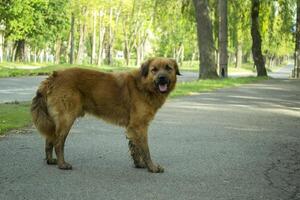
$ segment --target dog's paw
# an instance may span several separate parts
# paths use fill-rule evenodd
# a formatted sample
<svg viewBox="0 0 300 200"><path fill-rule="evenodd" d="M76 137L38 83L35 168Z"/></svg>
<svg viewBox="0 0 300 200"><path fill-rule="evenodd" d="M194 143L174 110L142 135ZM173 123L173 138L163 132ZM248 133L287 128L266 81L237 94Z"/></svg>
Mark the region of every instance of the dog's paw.
<svg viewBox="0 0 300 200"><path fill-rule="evenodd" d="M134 163L135 168L145 168L148 167L144 164L146 163Z"/></svg>
<svg viewBox="0 0 300 200"><path fill-rule="evenodd" d="M46 161L48 165L56 165L57 163L57 159L53 158L51 159L47 159Z"/></svg>
<svg viewBox="0 0 300 200"><path fill-rule="evenodd" d="M72 169L72 165L68 163L64 162L66 163L60 164L59 163L58 168L64 170L71 170Z"/></svg>
<svg viewBox="0 0 300 200"><path fill-rule="evenodd" d="M162 166L158 165L153 165L152 167L148 167L148 171L152 173L163 173L164 172L164 168Z"/></svg>

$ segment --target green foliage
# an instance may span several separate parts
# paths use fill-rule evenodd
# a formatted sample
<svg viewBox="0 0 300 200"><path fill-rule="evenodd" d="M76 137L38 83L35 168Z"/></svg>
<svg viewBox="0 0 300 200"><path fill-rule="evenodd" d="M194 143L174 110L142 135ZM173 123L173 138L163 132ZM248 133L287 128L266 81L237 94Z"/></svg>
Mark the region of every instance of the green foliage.
<svg viewBox="0 0 300 200"><path fill-rule="evenodd" d="M104 49L111 42L114 55L118 51L125 51L125 47L129 48L131 58L137 58L137 49L144 44L144 58L151 56L164 56L173 57L181 61L196 59L195 55L198 55L195 16L195 11L192 0L100 0L94 1L84 0L0 0L0 24L5 24L5 47L13 53L13 43L19 40L25 40L27 45L33 50L39 51L45 49L54 56L57 41L61 39L62 43L60 53L61 62L67 62L70 49L70 25L71 13L75 14L75 58L78 52L81 26L86 25L86 32L84 36L84 63L90 63L93 43L93 17L96 12L96 50L100 46L98 38L100 32L99 23L99 12L102 11L102 30L105 37L101 44ZM292 54L294 47L294 39L296 0L261 0L260 24L262 39L262 49L266 59L277 58ZM251 54L252 41L250 33L251 22L250 13L251 0L228 1L228 46L229 58L232 63L235 59L238 44L241 44L244 58L248 58ZM218 0L209 0L209 5L213 25L215 45L217 44L218 22ZM112 32L113 42L109 40L109 26ZM110 9L114 11L110 22ZM116 20L118 14L120 20Z"/></svg>
<svg viewBox="0 0 300 200"><path fill-rule="evenodd" d="M3 15L3 20L6 27L6 36L8 40L16 41L20 40L24 40L28 42L33 45L39 46L43 46L48 42L54 41L56 37L60 35L60 32L68 26L68 19L66 14L67 12L66 10L68 1L64 0L16 0L12 1L5 1L0 4L0 10Z"/></svg>

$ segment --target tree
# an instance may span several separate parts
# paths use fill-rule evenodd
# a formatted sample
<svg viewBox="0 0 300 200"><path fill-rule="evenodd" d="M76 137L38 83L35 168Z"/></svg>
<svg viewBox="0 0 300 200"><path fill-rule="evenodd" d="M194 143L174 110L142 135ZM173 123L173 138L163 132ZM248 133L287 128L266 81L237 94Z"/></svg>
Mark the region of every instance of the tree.
<svg viewBox="0 0 300 200"><path fill-rule="evenodd" d="M227 29L227 0L218 0L219 12L219 71L220 69L219 73L221 77L227 77L228 75L228 57L227 46L228 42L227 40L228 36Z"/></svg>
<svg viewBox="0 0 300 200"><path fill-rule="evenodd" d="M15 53L14 57L16 61L25 61L25 57L29 57L31 55L25 56L25 48L27 44L30 46L46 46L47 41L54 41L57 39L56 37L61 31L65 27L67 18L65 10L66 10L66 0L54 0L49 2L42 0L16 0L12 1L6 0L0 4L0 12L1 14L0 21L4 21L4 25L6 26L5 32L6 38L10 41L14 42Z"/></svg>
<svg viewBox="0 0 300 200"><path fill-rule="evenodd" d="M252 0L251 13L252 24L251 28L252 44L252 50L253 58L257 71L257 76L267 76L267 72L265 66L265 62L264 58L262 54L261 47L262 39L261 41L261 36L259 30L259 22L258 17L259 19L260 0Z"/></svg>
<svg viewBox="0 0 300 200"><path fill-rule="evenodd" d="M74 36L74 32L75 20L75 16L73 12L71 14L71 22L70 37L70 48L69 59L69 63L72 64L74 63L74 39L75 41Z"/></svg>
<svg viewBox="0 0 300 200"><path fill-rule="evenodd" d="M205 79L208 78L217 78L218 76L217 72L217 68L215 60L215 50L213 38L212 28L212 24L209 16L208 1L206 0L193 0L195 8L195 12L197 25L197 31L198 45L200 56L200 63L199 78Z"/></svg>
<svg viewBox="0 0 300 200"><path fill-rule="evenodd" d="M295 50L295 56L296 54L295 63L294 76L295 78L299 78L300 76L300 0L297 0L297 10L296 27L296 33Z"/></svg>

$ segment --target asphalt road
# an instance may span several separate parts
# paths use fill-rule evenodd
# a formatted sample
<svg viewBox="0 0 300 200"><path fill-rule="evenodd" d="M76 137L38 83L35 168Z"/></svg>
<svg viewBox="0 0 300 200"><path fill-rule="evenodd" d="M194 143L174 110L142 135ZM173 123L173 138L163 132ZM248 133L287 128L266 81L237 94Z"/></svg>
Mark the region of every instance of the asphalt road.
<svg viewBox="0 0 300 200"><path fill-rule="evenodd" d="M165 167L165 174L152 174L143 169L134 169L128 151L126 139L122 129L105 123L92 117L80 118L74 125L66 144L66 160L73 164L73 171L58 170L55 166L47 166L43 160L44 156L44 143L41 137L34 128L28 128L19 133L13 133L0 139L0 200L19 200L61 199L65 200L114 199L130 200L150 199L169 199L182 200L190 199L213 200L296 200L300 198L300 80L276 79L229 89L220 90L213 92L170 100L166 104L159 112L151 125L149 132L149 141L153 160Z"/></svg>

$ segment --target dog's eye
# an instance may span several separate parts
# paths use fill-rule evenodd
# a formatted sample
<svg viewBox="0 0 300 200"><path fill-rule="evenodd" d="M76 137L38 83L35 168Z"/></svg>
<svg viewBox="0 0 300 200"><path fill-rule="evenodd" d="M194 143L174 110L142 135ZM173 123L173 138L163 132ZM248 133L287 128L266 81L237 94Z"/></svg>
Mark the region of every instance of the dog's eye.
<svg viewBox="0 0 300 200"><path fill-rule="evenodd" d="M171 67L168 65L166 65L165 69L168 71L172 71L173 70L172 67Z"/></svg>
<svg viewBox="0 0 300 200"><path fill-rule="evenodd" d="M153 74L157 73L158 69L155 67L151 69L151 71Z"/></svg>

